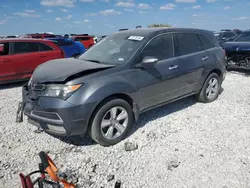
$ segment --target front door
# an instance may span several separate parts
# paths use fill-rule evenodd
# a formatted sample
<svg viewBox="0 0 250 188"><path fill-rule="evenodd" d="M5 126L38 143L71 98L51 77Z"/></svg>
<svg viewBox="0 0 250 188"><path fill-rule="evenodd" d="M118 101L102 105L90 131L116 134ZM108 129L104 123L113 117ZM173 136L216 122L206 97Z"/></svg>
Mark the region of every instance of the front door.
<svg viewBox="0 0 250 188"><path fill-rule="evenodd" d="M147 68L137 69L137 75L136 84L139 89L137 95L139 103L140 110L146 109L152 107L170 100L174 98L175 91L180 85L179 81L180 71L179 73L178 61L174 58L173 43L173 39L172 34L162 34L157 36L150 41L143 50L141 54L142 58L146 56L152 56L158 58L159 60L154 66Z"/></svg>

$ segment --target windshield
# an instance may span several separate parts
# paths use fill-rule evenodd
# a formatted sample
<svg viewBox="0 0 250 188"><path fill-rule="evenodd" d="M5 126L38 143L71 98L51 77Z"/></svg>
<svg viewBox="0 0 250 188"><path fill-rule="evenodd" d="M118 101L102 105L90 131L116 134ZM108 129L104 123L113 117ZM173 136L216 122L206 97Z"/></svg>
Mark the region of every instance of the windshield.
<svg viewBox="0 0 250 188"><path fill-rule="evenodd" d="M144 37L140 36L131 36L123 34L115 34L107 37L103 39L92 47L79 57L79 59L90 61L98 62L104 64L109 64L118 65L124 63L130 58L141 43Z"/></svg>
<svg viewBox="0 0 250 188"><path fill-rule="evenodd" d="M218 37L219 39L226 38L231 38L235 36L236 34L233 32L221 32Z"/></svg>
<svg viewBox="0 0 250 188"><path fill-rule="evenodd" d="M237 41L248 41L249 43L250 39L250 32L246 32L241 34L234 40Z"/></svg>

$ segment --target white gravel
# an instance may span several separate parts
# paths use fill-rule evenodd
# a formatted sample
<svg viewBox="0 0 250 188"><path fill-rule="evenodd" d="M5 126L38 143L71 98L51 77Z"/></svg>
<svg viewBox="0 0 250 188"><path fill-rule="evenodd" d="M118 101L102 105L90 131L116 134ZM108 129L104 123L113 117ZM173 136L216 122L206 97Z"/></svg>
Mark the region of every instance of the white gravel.
<svg viewBox="0 0 250 188"><path fill-rule="evenodd" d="M21 98L21 87L0 90L0 188L20 187L19 172L27 173L38 168L38 152L42 150L49 151L59 168L70 168L78 174L80 187L112 187L118 179L122 181L122 187L172 187L188 187L192 188L199 187L211 187L215 188L238 187L250 187L250 76L229 72L223 85L224 91L215 102L208 104L196 103L193 98L188 98L143 114L135 128L126 140L112 147L105 147L95 144L83 137L79 137L62 141L45 133L38 134L34 133L35 127L25 121L20 124L15 123L15 117L18 102ZM138 145L138 149L133 151L125 151L124 143L128 141ZM107 183L108 175L114 175L114 179Z"/></svg>

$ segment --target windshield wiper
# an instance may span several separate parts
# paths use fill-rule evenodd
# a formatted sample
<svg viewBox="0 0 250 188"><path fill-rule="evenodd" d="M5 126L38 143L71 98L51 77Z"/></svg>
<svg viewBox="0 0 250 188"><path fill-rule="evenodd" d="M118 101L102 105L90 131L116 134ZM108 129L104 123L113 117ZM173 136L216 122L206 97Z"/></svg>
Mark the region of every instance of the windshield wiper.
<svg viewBox="0 0 250 188"><path fill-rule="evenodd" d="M88 61L101 64L103 63L97 60L89 60L85 59L83 60Z"/></svg>

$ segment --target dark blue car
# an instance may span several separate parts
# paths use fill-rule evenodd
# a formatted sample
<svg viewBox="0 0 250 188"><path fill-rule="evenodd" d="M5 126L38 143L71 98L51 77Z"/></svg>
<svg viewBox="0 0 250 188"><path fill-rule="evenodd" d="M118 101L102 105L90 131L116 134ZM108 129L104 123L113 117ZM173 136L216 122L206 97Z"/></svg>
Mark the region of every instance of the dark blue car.
<svg viewBox="0 0 250 188"><path fill-rule="evenodd" d="M84 53L86 50L83 44L79 42L71 40L72 39L66 38L47 38L47 40L51 40L55 42L58 46L63 49L67 58L72 57L76 57Z"/></svg>
<svg viewBox="0 0 250 188"><path fill-rule="evenodd" d="M233 67L236 68L243 68L250 69L250 31L248 30L243 32L231 42L227 42L222 45L222 48L226 51L227 59L227 68Z"/></svg>

